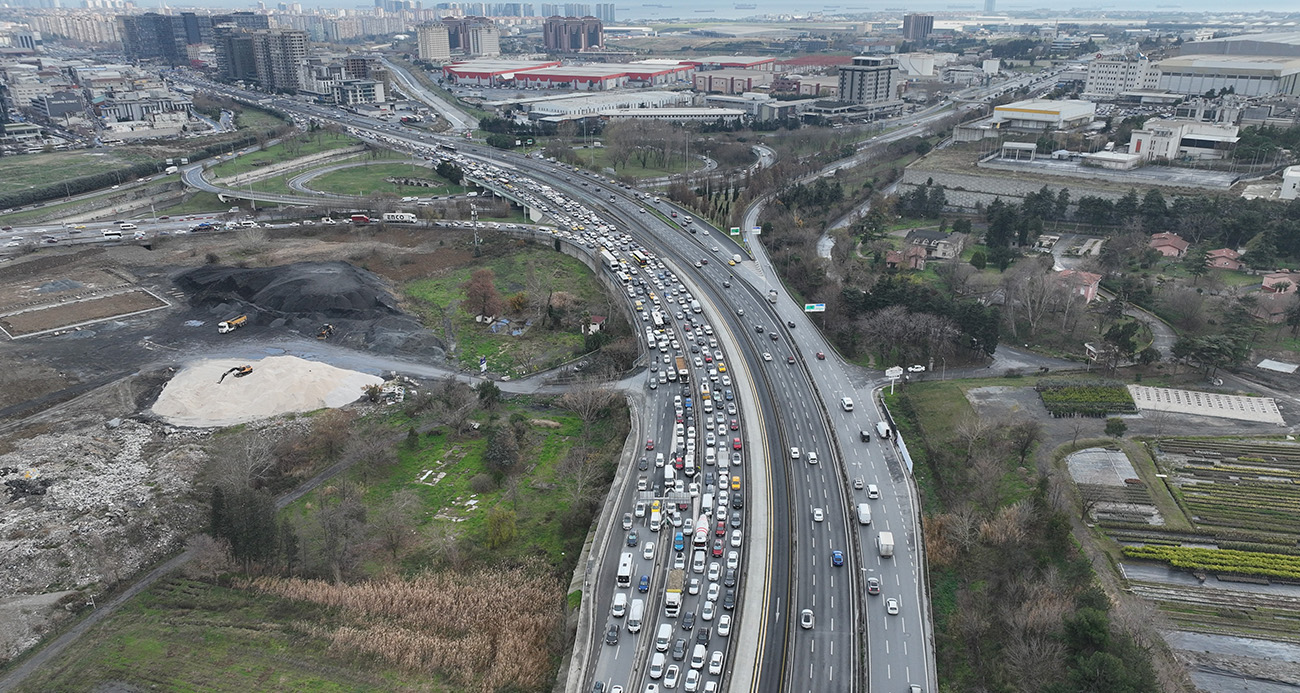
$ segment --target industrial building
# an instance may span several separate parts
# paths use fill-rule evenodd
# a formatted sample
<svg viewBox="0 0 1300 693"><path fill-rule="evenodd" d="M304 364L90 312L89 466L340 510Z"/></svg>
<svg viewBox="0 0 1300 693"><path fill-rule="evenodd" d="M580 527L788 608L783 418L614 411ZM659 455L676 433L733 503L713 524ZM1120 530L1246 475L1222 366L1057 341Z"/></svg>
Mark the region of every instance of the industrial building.
<svg viewBox="0 0 1300 693"><path fill-rule="evenodd" d="M1238 126L1179 119L1148 119L1142 129L1132 131L1128 150L1130 154L1141 156L1145 160L1200 160L1225 158L1238 141Z"/></svg>
<svg viewBox="0 0 1300 693"><path fill-rule="evenodd" d="M546 68L561 66L561 61L517 61L495 60L470 60L450 64L443 67L444 76L457 84L479 86L495 86L503 82L513 82L519 73Z"/></svg>
<svg viewBox="0 0 1300 693"><path fill-rule="evenodd" d="M1160 71L1159 89L1186 95L1197 95L1229 89L1235 94L1247 96L1262 96L1281 95L1300 96L1300 57L1272 57L1241 55L1194 54L1163 60L1158 65Z"/></svg>
<svg viewBox="0 0 1300 693"><path fill-rule="evenodd" d="M693 66L628 63L611 63L574 66L558 66L530 70L519 73L515 77L517 85L525 87L548 88L566 86L583 91L606 90L627 86L658 86L690 78L694 70Z"/></svg>
<svg viewBox="0 0 1300 693"><path fill-rule="evenodd" d="M1031 99L995 107L992 122L995 128L1037 131L1054 130L1066 130L1082 126L1091 122L1095 118L1096 104L1089 101Z"/></svg>
<svg viewBox="0 0 1300 693"><path fill-rule="evenodd" d="M1255 34L1233 36L1222 38L1186 42L1181 47L1181 56L1194 55L1251 56L1264 57L1287 57L1300 58L1300 31L1287 33Z"/></svg>
<svg viewBox="0 0 1300 693"><path fill-rule="evenodd" d="M701 122L715 122L719 120L730 122L741 119L745 116L745 112L737 109L713 108L661 108L639 109L617 109L602 111L600 115L610 120L649 120L680 123Z"/></svg>
<svg viewBox="0 0 1300 693"><path fill-rule="evenodd" d="M673 91L642 90L605 94L566 95L525 101L520 104L533 120L562 119L596 115L603 111L626 109L644 109L686 106L691 104L693 97L688 91Z"/></svg>
<svg viewBox="0 0 1300 693"><path fill-rule="evenodd" d="M1132 60L1124 59L1096 59L1088 63L1083 95L1088 98L1112 98L1128 92L1147 91L1156 91L1159 87L1160 71L1147 58L1141 57Z"/></svg>
<svg viewBox="0 0 1300 693"><path fill-rule="evenodd" d="M738 69L771 72L775 71L776 59L771 57L753 56L710 56L699 58L680 61L684 64L694 65L698 70Z"/></svg>
<svg viewBox="0 0 1300 693"><path fill-rule="evenodd" d="M770 85L773 80L773 73L764 71L743 69L721 69L696 72L693 82L695 90L712 93L737 94L752 91L759 87Z"/></svg>

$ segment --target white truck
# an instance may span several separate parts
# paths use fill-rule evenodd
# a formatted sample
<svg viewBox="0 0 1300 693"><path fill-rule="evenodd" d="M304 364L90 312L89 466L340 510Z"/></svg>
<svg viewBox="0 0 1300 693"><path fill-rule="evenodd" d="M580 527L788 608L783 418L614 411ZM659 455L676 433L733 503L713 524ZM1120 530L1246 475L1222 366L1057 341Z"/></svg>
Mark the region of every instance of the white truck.
<svg viewBox="0 0 1300 693"><path fill-rule="evenodd" d="M398 212L387 212L389 213L384 213L382 218L384 222L393 223L407 223L412 224L416 223L416 217L414 213Z"/></svg>
<svg viewBox="0 0 1300 693"><path fill-rule="evenodd" d="M889 557L893 556L894 548L894 540L891 532L887 531L881 531L877 536L877 546L880 557Z"/></svg>
<svg viewBox="0 0 1300 693"><path fill-rule="evenodd" d="M698 314L702 312L702 306L698 300L692 300L690 305L692 312Z"/></svg>
<svg viewBox="0 0 1300 693"><path fill-rule="evenodd" d="M677 617L683 600L683 591L685 584L685 570L672 570L668 572L665 589L665 612L668 617Z"/></svg>
<svg viewBox="0 0 1300 693"><path fill-rule="evenodd" d="M769 290L767 297L768 302L772 304L776 304L777 302L778 294L776 290Z"/></svg>

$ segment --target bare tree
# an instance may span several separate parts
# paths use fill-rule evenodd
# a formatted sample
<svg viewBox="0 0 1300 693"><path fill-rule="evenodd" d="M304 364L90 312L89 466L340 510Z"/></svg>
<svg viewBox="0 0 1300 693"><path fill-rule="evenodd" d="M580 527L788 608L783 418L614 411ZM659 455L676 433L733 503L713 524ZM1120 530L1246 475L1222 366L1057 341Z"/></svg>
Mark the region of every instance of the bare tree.
<svg viewBox="0 0 1300 693"><path fill-rule="evenodd" d="M231 556L229 543L222 539L218 539L206 534L195 534L186 541L186 550L192 553L193 559L185 565L184 571L190 578L214 580L223 573L228 571L235 565Z"/></svg>
<svg viewBox="0 0 1300 693"><path fill-rule="evenodd" d="M398 559L399 555L414 539L416 535L415 527L418 523L418 517L422 502L413 489L401 489L394 494L374 512L370 525L375 535L385 550L389 552L394 563Z"/></svg>
<svg viewBox="0 0 1300 693"><path fill-rule="evenodd" d="M615 403L617 396L614 391L600 387L595 383L587 381L565 393L559 400L559 405L572 411L580 417L584 423L590 425Z"/></svg>
<svg viewBox="0 0 1300 693"><path fill-rule="evenodd" d="M266 250L269 245L269 238L265 230L257 228L241 228L236 234L236 238L240 251L246 254L258 254Z"/></svg>
<svg viewBox="0 0 1300 693"><path fill-rule="evenodd" d="M262 431L246 430L233 436L221 438L211 451L211 464L210 469L214 483L230 490L248 487L257 487L270 476L275 467L276 462L273 452L275 442L270 434Z"/></svg>
<svg viewBox="0 0 1300 693"><path fill-rule="evenodd" d="M383 472L396 463L397 457L392 445L389 440L374 430L353 436L349 441L342 454L342 459L359 468L364 478L369 478L372 472Z"/></svg>
<svg viewBox="0 0 1300 693"><path fill-rule="evenodd" d="M1007 440L1018 455L1020 464L1023 465L1029 453L1042 436L1042 426L1039 421L1032 419L1020 419L1005 426Z"/></svg>
<svg viewBox="0 0 1300 693"><path fill-rule="evenodd" d="M601 461L600 456L593 454L585 444L579 444L572 447L561 463L559 469L561 477L565 479L570 503L575 505L586 499L589 495L593 486L601 476Z"/></svg>
<svg viewBox="0 0 1300 693"><path fill-rule="evenodd" d="M366 507L361 502L359 491L349 484L332 489L332 493L322 494L320 506L316 518L315 529L317 537L318 560L336 583L340 583L349 574L359 558L358 547L364 532L367 519Z"/></svg>

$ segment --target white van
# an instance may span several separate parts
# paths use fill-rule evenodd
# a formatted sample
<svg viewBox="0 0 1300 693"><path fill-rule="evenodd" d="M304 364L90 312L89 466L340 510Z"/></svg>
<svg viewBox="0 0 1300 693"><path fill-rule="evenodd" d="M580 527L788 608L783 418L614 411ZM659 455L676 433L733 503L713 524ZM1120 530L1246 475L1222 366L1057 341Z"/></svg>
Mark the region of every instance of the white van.
<svg viewBox="0 0 1300 693"><path fill-rule="evenodd" d="M666 658L664 653L657 652L652 657L649 669L649 677L656 680L661 678L664 674Z"/></svg>
<svg viewBox="0 0 1300 693"><path fill-rule="evenodd" d="M866 525L871 523L871 513L869 504L865 503L859 503L857 506L857 516L860 524Z"/></svg>
<svg viewBox="0 0 1300 693"><path fill-rule="evenodd" d="M119 224L119 230L133 230L137 228L135 224L127 222L129 223L125 223Z"/></svg>
<svg viewBox="0 0 1300 693"><path fill-rule="evenodd" d="M877 435L882 439L886 439L891 437L891 430L887 423L882 421L876 423Z"/></svg>
<svg viewBox="0 0 1300 693"><path fill-rule="evenodd" d="M818 464L818 457L816 451L809 451L807 454L807 459L809 464Z"/></svg>
<svg viewBox="0 0 1300 693"><path fill-rule="evenodd" d="M633 600L627 623L627 630L632 633L639 632L641 628L644 614L644 602L641 598Z"/></svg>
<svg viewBox="0 0 1300 693"><path fill-rule="evenodd" d="M708 493L703 496L701 503L701 512L707 514L712 514L714 507L714 494Z"/></svg>
<svg viewBox="0 0 1300 693"><path fill-rule="evenodd" d="M659 626L655 643L656 650L659 652L666 652L670 645L673 632L673 624L665 623Z"/></svg>
<svg viewBox="0 0 1300 693"><path fill-rule="evenodd" d="M666 485L672 485L676 478L676 468L672 465L664 465L664 477Z"/></svg>
<svg viewBox="0 0 1300 693"><path fill-rule="evenodd" d="M697 574L701 574L705 571L706 555L704 549L699 549L694 552L692 563L692 571Z"/></svg>
<svg viewBox="0 0 1300 693"><path fill-rule="evenodd" d="M707 649L705 645L697 643L694 647L690 661L690 667L693 669L702 669L706 663L707 655Z"/></svg>
<svg viewBox="0 0 1300 693"><path fill-rule="evenodd" d="M626 615L628 601L627 594L622 592L618 592L614 596L611 606L610 612L612 617L621 618Z"/></svg>
<svg viewBox="0 0 1300 693"><path fill-rule="evenodd" d="M841 405L844 411L849 412L853 411L853 402L851 398L847 397L843 397L841 400Z"/></svg>

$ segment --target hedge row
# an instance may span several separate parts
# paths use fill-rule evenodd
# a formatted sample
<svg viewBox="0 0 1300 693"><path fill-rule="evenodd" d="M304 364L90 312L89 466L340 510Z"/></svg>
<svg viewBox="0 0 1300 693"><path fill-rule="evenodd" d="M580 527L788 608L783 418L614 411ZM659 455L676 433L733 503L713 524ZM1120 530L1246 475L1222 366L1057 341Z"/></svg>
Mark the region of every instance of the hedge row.
<svg viewBox="0 0 1300 693"><path fill-rule="evenodd" d="M1098 379L1088 380L1039 379L1036 389L1049 412L1058 417L1068 415L1099 416L1116 412L1135 412L1137 408L1126 386L1118 381Z"/></svg>
<svg viewBox="0 0 1300 693"><path fill-rule="evenodd" d="M1123 554L1127 557L1165 562L1176 568L1248 576L1271 577L1289 579L1300 579L1300 556L1235 550L1160 546L1123 547Z"/></svg>

